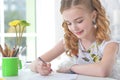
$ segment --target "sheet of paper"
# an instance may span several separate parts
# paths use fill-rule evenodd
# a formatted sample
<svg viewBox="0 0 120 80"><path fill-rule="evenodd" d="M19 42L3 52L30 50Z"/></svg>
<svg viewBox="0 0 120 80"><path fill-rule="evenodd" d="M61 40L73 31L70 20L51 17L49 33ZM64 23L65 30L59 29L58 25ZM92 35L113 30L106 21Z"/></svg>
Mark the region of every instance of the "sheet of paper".
<svg viewBox="0 0 120 80"><path fill-rule="evenodd" d="M52 73L48 76L40 76L40 74L36 74L30 77L29 76L29 80L76 80L78 75L76 74L70 74L60 73L56 73L54 72Z"/></svg>
<svg viewBox="0 0 120 80"><path fill-rule="evenodd" d="M48 76L41 76L40 74L33 72L29 69L24 69L19 71L19 75L17 76L9 77L5 77L4 76L5 80L120 80L118 79L106 78L108 77L105 78L99 77L95 77L82 75L72 74L58 73L52 72L54 73L52 73ZM2 76L2 72L0 69L0 77L4 78Z"/></svg>

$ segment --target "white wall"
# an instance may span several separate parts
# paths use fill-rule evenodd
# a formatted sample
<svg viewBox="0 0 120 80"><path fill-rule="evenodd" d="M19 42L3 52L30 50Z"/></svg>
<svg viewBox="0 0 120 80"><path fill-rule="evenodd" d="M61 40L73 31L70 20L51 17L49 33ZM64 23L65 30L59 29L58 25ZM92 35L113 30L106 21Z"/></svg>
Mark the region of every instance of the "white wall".
<svg viewBox="0 0 120 80"><path fill-rule="evenodd" d="M54 0L36 0L36 23L37 29L36 29L38 34L36 35L39 35L37 39L37 49L38 47L37 54L38 52L37 56L39 56L45 52L53 46L55 42L55 15L54 17L55 13L55 9Z"/></svg>
<svg viewBox="0 0 120 80"><path fill-rule="evenodd" d="M110 19L110 24L112 25L110 25L112 36L112 38L120 42L120 36L119 38L120 30L120 0L101 0L102 4L103 4Z"/></svg>
<svg viewBox="0 0 120 80"><path fill-rule="evenodd" d="M56 35L55 33L56 37L56 42L59 41L62 37L63 39L63 32L64 34L63 30L62 25L63 20L62 16L60 12L60 1L62 0L55 0L55 27Z"/></svg>

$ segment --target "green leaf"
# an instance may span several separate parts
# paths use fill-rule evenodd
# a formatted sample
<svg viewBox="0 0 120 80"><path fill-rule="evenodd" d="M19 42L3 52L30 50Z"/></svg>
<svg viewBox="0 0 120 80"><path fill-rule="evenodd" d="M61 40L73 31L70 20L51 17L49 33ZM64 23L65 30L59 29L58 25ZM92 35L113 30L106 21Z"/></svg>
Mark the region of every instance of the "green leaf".
<svg viewBox="0 0 120 80"><path fill-rule="evenodd" d="M31 24L24 20L21 20L20 25L24 27L25 27L30 25Z"/></svg>

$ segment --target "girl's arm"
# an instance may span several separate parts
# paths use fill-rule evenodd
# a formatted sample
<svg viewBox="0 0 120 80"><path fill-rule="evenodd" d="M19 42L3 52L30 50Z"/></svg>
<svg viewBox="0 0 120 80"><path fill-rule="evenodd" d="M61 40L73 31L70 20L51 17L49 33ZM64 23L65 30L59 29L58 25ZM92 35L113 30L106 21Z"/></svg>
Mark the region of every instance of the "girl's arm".
<svg viewBox="0 0 120 80"><path fill-rule="evenodd" d="M76 73L85 75L96 76L104 77L108 76L111 72L113 66L116 58L116 53L118 53L118 51L119 45L117 43L111 42L113 43L109 43L105 48L103 53L103 57L101 61L102 62L90 64L78 65L73 65L71 68L71 70L75 72Z"/></svg>
<svg viewBox="0 0 120 80"><path fill-rule="evenodd" d="M41 56L41 57L44 61L49 62L51 61L60 55L65 51L64 47L63 40L60 41L50 50Z"/></svg>
<svg viewBox="0 0 120 80"><path fill-rule="evenodd" d="M63 40L60 41L51 49L40 57L46 62L50 62L51 61L60 55L65 51L64 47ZM36 69L36 67L39 61L39 59L36 59L36 60L32 62L30 67L33 72L37 72Z"/></svg>

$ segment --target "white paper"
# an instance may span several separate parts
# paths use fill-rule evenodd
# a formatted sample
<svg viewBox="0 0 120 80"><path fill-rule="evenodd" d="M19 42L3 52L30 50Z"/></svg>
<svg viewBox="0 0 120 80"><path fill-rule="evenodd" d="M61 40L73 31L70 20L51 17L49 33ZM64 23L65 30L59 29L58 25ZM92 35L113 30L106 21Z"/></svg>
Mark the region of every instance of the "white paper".
<svg viewBox="0 0 120 80"><path fill-rule="evenodd" d="M78 75L76 74L70 74L60 73L56 73L54 72L49 75L47 76L41 76L40 74L36 74L30 77L29 76L29 80L76 80Z"/></svg>

